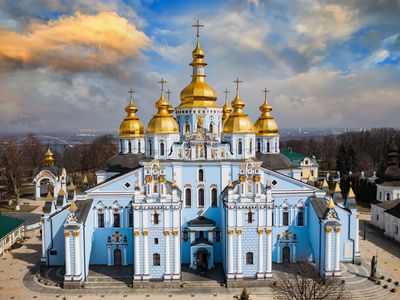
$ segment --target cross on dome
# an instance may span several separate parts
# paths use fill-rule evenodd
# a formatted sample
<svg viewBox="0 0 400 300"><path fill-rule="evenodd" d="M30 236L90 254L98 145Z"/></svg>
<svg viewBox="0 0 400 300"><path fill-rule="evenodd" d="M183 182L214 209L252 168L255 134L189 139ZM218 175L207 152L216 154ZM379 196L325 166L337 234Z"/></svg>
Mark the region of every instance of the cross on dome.
<svg viewBox="0 0 400 300"><path fill-rule="evenodd" d="M131 88L128 92L129 95L130 93L130 99L134 98L133 97L133 94L136 92Z"/></svg>
<svg viewBox="0 0 400 300"><path fill-rule="evenodd" d="M167 93L167 97L169 101L170 99L170 94L172 94L172 92L168 89L166 93Z"/></svg>
<svg viewBox="0 0 400 300"><path fill-rule="evenodd" d="M230 93L226 88L223 92L225 95L225 99L226 101L229 93Z"/></svg>
<svg viewBox="0 0 400 300"><path fill-rule="evenodd" d="M196 35L197 39L199 39L200 31L200 27L204 27L204 25L199 22L201 21L197 20L195 24L192 25L192 27L196 27Z"/></svg>
<svg viewBox="0 0 400 300"><path fill-rule="evenodd" d="M265 101L267 101L267 96L270 91L271 90L269 90L266 88L262 91L264 94Z"/></svg>
<svg viewBox="0 0 400 300"><path fill-rule="evenodd" d="M161 91L163 94L164 90L164 84L168 82L166 81L165 81L162 77L160 81L157 82L161 84Z"/></svg>
<svg viewBox="0 0 400 300"><path fill-rule="evenodd" d="M236 91L238 94L239 90L239 83L242 83L242 80L241 82L238 78L234 81L232 82L236 83Z"/></svg>

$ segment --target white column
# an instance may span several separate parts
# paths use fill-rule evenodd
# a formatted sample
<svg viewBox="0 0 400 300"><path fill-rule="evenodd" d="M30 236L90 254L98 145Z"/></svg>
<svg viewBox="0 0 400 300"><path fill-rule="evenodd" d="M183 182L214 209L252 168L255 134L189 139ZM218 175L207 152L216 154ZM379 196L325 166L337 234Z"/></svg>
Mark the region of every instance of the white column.
<svg viewBox="0 0 400 300"><path fill-rule="evenodd" d="M144 266L143 273L143 280L148 280L149 278L149 273L148 250L148 231L143 231L143 268Z"/></svg>
<svg viewBox="0 0 400 300"><path fill-rule="evenodd" d="M335 230L335 236L336 234L335 241L335 275L340 275L340 232L341 228L340 227L336 227Z"/></svg>
<svg viewBox="0 0 400 300"><path fill-rule="evenodd" d="M272 231L271 229L267 229L266 231L267 235L267 260L266 265L267 263L266 277L272 277Z"/></svg>
<svg viewBox="0 0 400 300"><path fill-rule="evenodd" d="M141 280L141 273L140 258L140 254L139 235L139 231L134 231L134 280Z"/></svg>
<svg viewBox="0 0 400 300"><path fill-rule="evenodd" d="M294 208L293 212L294 211L293 219L294 217L293 222L294 220L294 226L297 226L298 225L297 222L298 209L297 204Z"/></svg>
<svg viewBox="0 0 400 300"><path fill-rule="evenodd" d="M45 262L46 261L45 257L46 259L46 252L45 235L45 220L43 219L41 219L42 236L42 254L41 261Z"/></svg>
<svg viewBox="0 0 400 300"><path fill-rule="evenodd" d="M164 279L170 279L170 273L171 275L170 266L170 238L169 231L167 230L164 231L165 241L165 270Z"/></svg>
<svg viewBox="0 0 400 300"><path fill-rule="evenodd" d="M208 241L211 243L213 243L213 231L208 231Z"/></svg>
<svg viewBox="0 0 400 300"><path fill-rule="evenodd" d="M236 277L238 278L242 278L243 274L242 273L242 230L238 229L240 230L235 231L237 232L237 272Z"/></svg>
<svg viewBox="0 0 400 300"><path fill-rule="evenodd" d="M190 243L193 243L195 240L195 232L194 231L190 231Z"/></svg>
<svg viewBox="0 0 400 300"><path fill-rule="evenodd" d="M70 232L64 232L65 240L65 276L71 276L71 269L70 252Z"/></svg>
<svg viewBox="0 0 400 300"><path fill-rule="evenodd" d="M281 263L281 258L280 260L281 254L280 248L280 244L278 241L277 246L277 263Z"/></svg>
<svg viewBox="0 0 400 300"><path fill-rule="evenodd" d="M293 243L292 246L293 246L292 249L293 247L292 252L292 262L295 263L296 261L296 243Z"/></svg>
<svg viewBox="0 0 400 300"><path fill-rule="evenodd" d="M356 224L355 235L356 233L355 240L355 257L360 256L359 245L359 215L360 214L356 213Z"/></svg>
<svg viewBox="0 0 400 300"><path fill-rule="evenodd" d="M180 269L181 265L180 256L180 239L179 232L178 230L174 230L173 234L174 238L174 275L173 279L179 279L180 277Z"/></svg>
<svg viewBox="0 0 400 300"><path fill-rule="evenodd" d="M79 231L76 231L73 233L74 237L74 247L75 253L74 251L75 259L75 270L74 275L76 276L80 276L81 274L81 267L80 250L80 246Z"/></svg>
<svg viewBox="0 0 400 300"><path fill-rule="evenodd" d="M326 238L325 249L325 272L330 272L331 270L331 229L330 227L326 227L325 230L326 235L325 240Z"/></svg>
<svg viewBox="0 0 400 300"><path fill-rule="evenodd" d="M258 231L258 269L257 278L260 279L264 277L263 268L263 231L264 230L260 229Z"/></svg>
<svg viewBox="0 0 400 300"><path fill-rule="evenodd" d="M111 266L112 265L111 258L111 246L106 247L108 248L107 252L108 250L108 266Z"/></svg>
<svg viewBox="0 0 400 300"><path fill-rule="evenodd" d="M228 232L228 278L233 278L233 230L229 229Z"/></svg>

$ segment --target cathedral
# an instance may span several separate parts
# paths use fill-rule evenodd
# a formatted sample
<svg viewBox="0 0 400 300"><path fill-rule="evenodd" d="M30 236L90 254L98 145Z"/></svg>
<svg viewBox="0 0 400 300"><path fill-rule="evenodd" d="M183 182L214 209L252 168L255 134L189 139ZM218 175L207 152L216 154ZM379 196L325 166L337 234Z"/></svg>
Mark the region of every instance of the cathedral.
<svg viewBox="0 0 400 300"><path fill-rule="evenodd" d="M192 69L191 82L180 92L180 105L173 107L164 91L165 79L160 80L161 90L159 98L155 103L155 112L146 128L140 120L132 90L129 103L125 109L127 114L120 126L119 153L109 159L96 174L97 184L78 194L72 182L67 186L64 178L57 194L45 204L42 221L43 239L41 261L43 267L65 266L64 288L79 288L86 280L91 266L99 265L115 268L126 266L132 268L132 284L142 286L149 282L181 282L183 268L201 273L218 267L223 271L227 284L243 280L265 281L271 278L274 271L273 264L288 264L303 260L312 261L322 276L341 276L341 262L353 262L359 258L358 221L353 191L343 198L338 186L331 197L325 180L321 190L309 182L301 182L301 169L280 153L278 126L271 113L272 109L265 90L258 120L254 123L246 114L246 102L239 94L240 79L234 80L236 91L233 101L228 101L226 89L224 104L218 101L216 92L206 81L205 54L200 45L198 30L201 25L197 22L197 40L190 65Z"/></svg>

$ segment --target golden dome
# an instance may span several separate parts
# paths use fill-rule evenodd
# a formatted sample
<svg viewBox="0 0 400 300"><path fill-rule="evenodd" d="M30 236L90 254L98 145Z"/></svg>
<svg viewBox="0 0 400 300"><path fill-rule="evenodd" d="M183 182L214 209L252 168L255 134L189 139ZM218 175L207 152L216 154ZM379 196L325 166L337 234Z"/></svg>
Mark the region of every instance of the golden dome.
<svg viewBox="0 0 400 300"><path fill-rule="evenodd" d="M219 107L216 102L217 98L216 92L213 88L209 86L205 80L204 67L207 65L204 61L204 53L199 44L199 40L197 40L196 46L192 53L193 60L190 64L193 68L193 72L192 79L191 83L182 90L180 94L181 103L178 107Z"/></svg>
<svg viewBox="0 0 400 300"><path fill-rule="evenodd" d="M154 106L159 110L152 118L148 124L147 130L146 134L170 134L179 133L178 125L175 119L169 112L170 108L172 107L168 101L164 97L164 93L162 89L161 95L159 99Z"/></svg>
<svg viewBox="0 0 400 300"><path fill-rule="evenodd" d="M272 110L272 106L267 102L267 98L265 95L265 102L260 107L261 114L255 124L255 131L257 136L278 136L278 131L279 129L277 124L275 120L271 115L270 113Z"/></svg>
<svg viewBox="0 0 400 300"><path fill-rule="evenodd" d="M120 125L120 137L122 138L143 137L144 135L144 127L142 123L139 119L135 114L138 110L136 106L133 104L132 95L131 93L130 102L126 107L125 110L127 113L127 115Z"/></svg>
<svg viewBox="0 0 400 300"><path fill-rule="evenodd" d="M227 99L223 107L223 118L222 123L224 124L227 119L228 119L230 114L232 111L232 109L229 104L228 100Z"/></svg>
<svg viewBox="0 0 400 300"><path fill-rule="evenodd" d="M252 122L248 117L243 111L245 104L240 98L237 90L236 98L232 102L233 111L225 122L223 126L223 134L238 133L254 133L254 126Z"/></svg>
<svg viewBox="0 0 400 300"><path fill-rule="evenodd" d="M43 165L48 166L53 166L55 165L55 161L54 156L52 152L49 147L47 151L44 155L45 157L43 161Z"/></svg>

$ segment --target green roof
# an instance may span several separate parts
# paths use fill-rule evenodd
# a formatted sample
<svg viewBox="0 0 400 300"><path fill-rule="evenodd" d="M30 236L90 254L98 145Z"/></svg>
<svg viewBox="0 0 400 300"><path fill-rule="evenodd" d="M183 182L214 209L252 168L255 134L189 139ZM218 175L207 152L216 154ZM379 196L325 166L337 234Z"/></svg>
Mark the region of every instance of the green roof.
<svg viewBox="0 0 400 300"><path fill-rule="evenodd" d="M5 215L0 215L0 239L1 239L11 232L13 231L26 222L24 220L12 217L4 216Z"/></svg>
<svg viewBox="0 0 400 300"><path fill-rule="evenodd" d="M282 150L281 153L282 154L286 156L288 158L294 163L298 166L300 166L300 163L305 157L306 156L301 153L291 150Z"/></svg>

